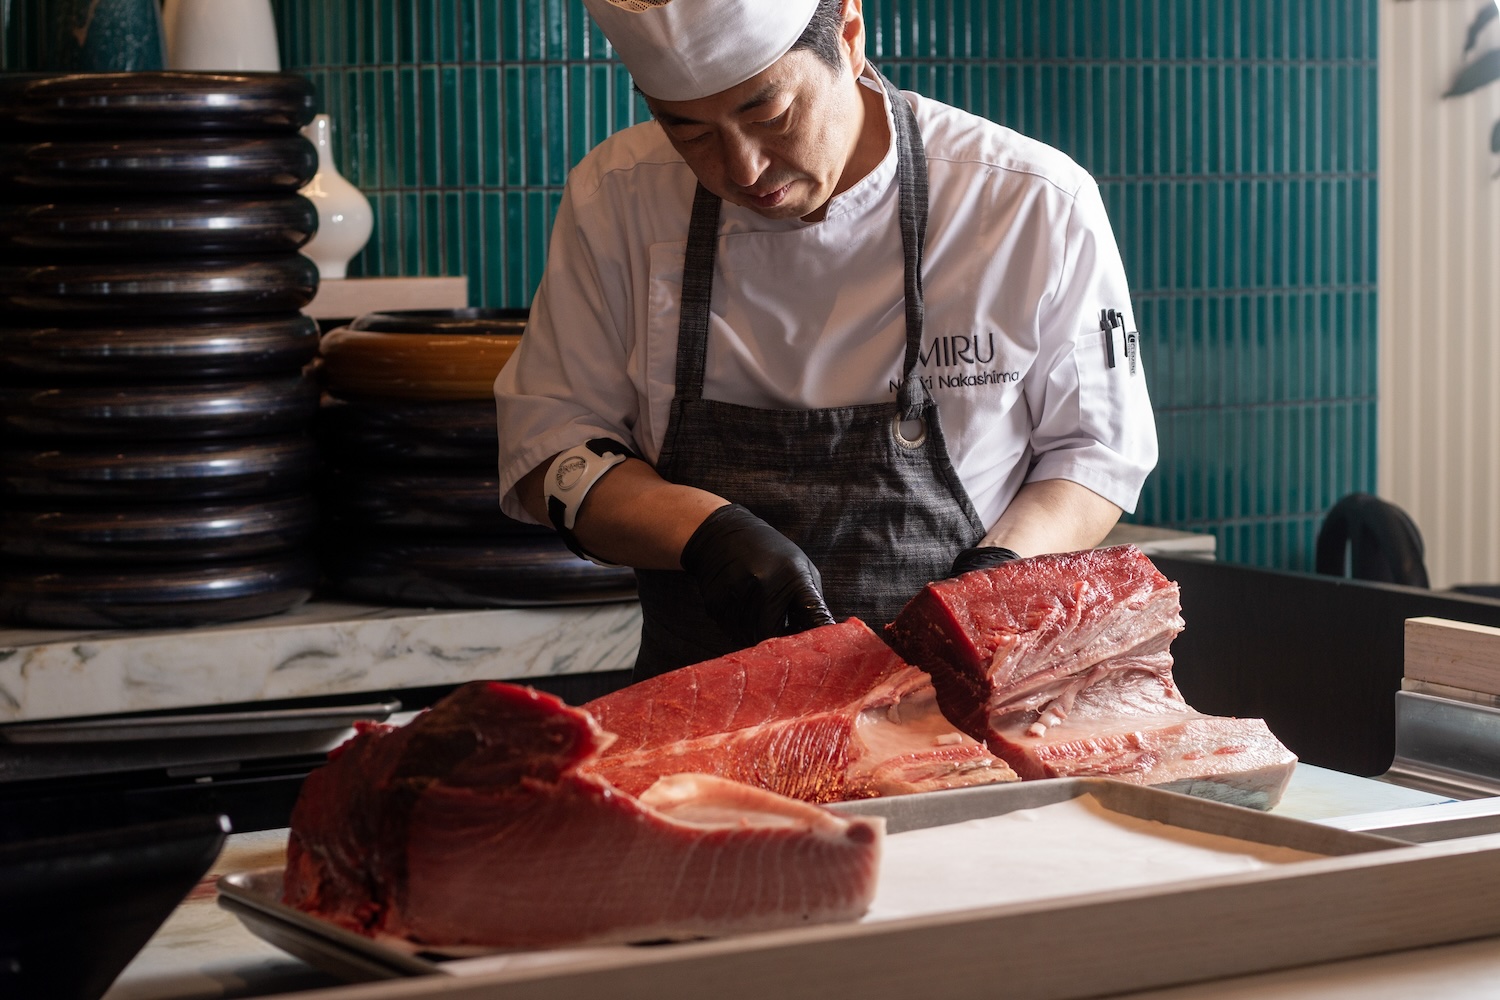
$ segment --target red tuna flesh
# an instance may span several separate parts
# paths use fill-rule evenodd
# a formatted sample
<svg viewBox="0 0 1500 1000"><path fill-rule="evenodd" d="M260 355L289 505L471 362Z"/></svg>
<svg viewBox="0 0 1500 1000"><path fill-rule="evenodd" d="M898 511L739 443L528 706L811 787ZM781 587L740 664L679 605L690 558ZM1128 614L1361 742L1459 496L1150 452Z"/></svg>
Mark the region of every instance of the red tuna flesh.
<svg viewBox="0 0 1500 1000"><path fill-rule="evenodd" d="M1260 721L1200 715L1185 702L1172 681L1170 643L1183 626L1178 589L1133 545L1018 560L926 586L886 629L886 638L905 659L930 671L944 712L964 731L983 740L1024 779L1093 775L1108 776L1269 809L1280 798L1297 760Z"/></svg>
<svg viewBox="0 0 1500 1000"><path fill-rule="evenodd" d="M853 620L769 640L749 649L663 674L584 705L603 727L618 736L592 767L622 790L636 794L664 775L682 772L714 774L802 800L819 803L1017 780L1016 774L975 739L959 732L940 712L930 677L899 658L863 621Z"/></svg>
<svg viewBox="0 0 1500 1000"><path fill-rule="evenodd" d="M517 948L717 935L858 918L875 892L882 821L840 817L818 807L710 776L681 775L637 796L623 794L589 768L611 737L586 713L529 688L478 681L459 689L404 727L367 726L307 779L293 812L284 887L284 902L369 936L391 935L435 947L468 945Z"/></svg>

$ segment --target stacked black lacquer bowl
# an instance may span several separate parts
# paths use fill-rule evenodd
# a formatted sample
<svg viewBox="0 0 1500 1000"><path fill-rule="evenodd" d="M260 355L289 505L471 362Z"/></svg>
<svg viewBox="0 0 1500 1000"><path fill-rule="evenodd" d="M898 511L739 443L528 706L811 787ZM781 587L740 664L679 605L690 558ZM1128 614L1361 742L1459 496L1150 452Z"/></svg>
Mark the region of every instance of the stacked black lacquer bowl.
<svg viewBox="0 0 1500 1000"><path fill-rule="evenodd" d="M631 598L635 593L634 575L629 569L601 567L572 554L551 530L510 519L498 507L497 428L491 385L517 344L525 324L525 310L455 310L372 313L324 335L322 342L324 394L319 422L320 443L327 468L321 503L331 525L325 533L325 572L331 589L359 601L430 607L503 607L583 603Z"/></svg>
<svg viewBox="0 0 1500 1000"><path fill-rule="evenodd" d="M44 627L177 627L250 618L289 610L309 598L317 573L311 538L316 528L316 323L299 312L317 290L317 268L297 251L317 230L315 207L297 192L317 171L316 150L298 131L315 113L312 86L298 75L155 73L0 76L0 499L0 619Z"/></svg>

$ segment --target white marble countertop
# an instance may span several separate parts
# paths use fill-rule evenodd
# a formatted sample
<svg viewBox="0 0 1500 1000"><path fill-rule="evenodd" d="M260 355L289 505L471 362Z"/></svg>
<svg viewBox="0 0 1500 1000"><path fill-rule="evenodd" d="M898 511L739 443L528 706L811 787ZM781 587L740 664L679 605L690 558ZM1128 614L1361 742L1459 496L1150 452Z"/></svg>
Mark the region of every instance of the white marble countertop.
<svg viewBox="0 0 1500 1000"><path fill-rule="evenodd" d="M627 602L559 607L471 610L398 609L315 601L294 612L263 619L180 631L75 633L31 630L0 631L0 723L137 712L401 689L482 679L524 678L630 669L639 643L639 604Z"/></svg>

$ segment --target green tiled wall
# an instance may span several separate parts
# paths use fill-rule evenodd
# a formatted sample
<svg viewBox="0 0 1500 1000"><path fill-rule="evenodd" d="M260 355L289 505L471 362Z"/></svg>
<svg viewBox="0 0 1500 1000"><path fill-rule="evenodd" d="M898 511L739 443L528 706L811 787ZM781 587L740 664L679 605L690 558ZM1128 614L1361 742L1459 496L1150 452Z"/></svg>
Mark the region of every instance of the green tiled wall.
<svg viewBox="0 0 1500 1000"><path fill-rule="evenodd" d="M1377 0L867 0L871 55L896 81L1035 135L1070 152L1099 178L1132 280L1163 452L1133 521L1214 532L1225 559L1293 569L1309 569L1321 514L1342 494L1375 488ZM592 144L645 114L577 0L275 0L286 67L311 75L333 120L339 165L377 207L375 236L351 269L354 274L467 274L474 305L524 306L540 277L549 227L566 171Z"/></svg>
<svg viewBox="0 0 1500 1000"><path fill-rule="evenodd" d="M1308 570L1321 514L1344 493L1375 488L1376 0L877 0L868 0L870 54L899 84L957 104L1055 144L1079 159L1100 181L1131 277L1161 438L1162 458L1133 521L1213 532L1226 560ZM645 114L577 0L277 0L286 65L312 75L335 122L341 166L377 205L377 232L354 274L468 274L474 304L516 306L528 303L545 257L547 232L566 171L594 142Z"/></svg>

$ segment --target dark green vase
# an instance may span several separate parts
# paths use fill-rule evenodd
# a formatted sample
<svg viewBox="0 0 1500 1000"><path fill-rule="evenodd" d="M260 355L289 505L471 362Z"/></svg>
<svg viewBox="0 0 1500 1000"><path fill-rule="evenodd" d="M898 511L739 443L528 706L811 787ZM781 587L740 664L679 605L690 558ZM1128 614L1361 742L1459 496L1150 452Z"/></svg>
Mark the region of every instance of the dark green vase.
<svg viewBox="0 0 1500 1000"><path fill-rule="evenodd" d="M6 27L7 69L19 70L97 72L159 70L165 67L165 59L161 13L158 0L11 0Z"/></svg>

